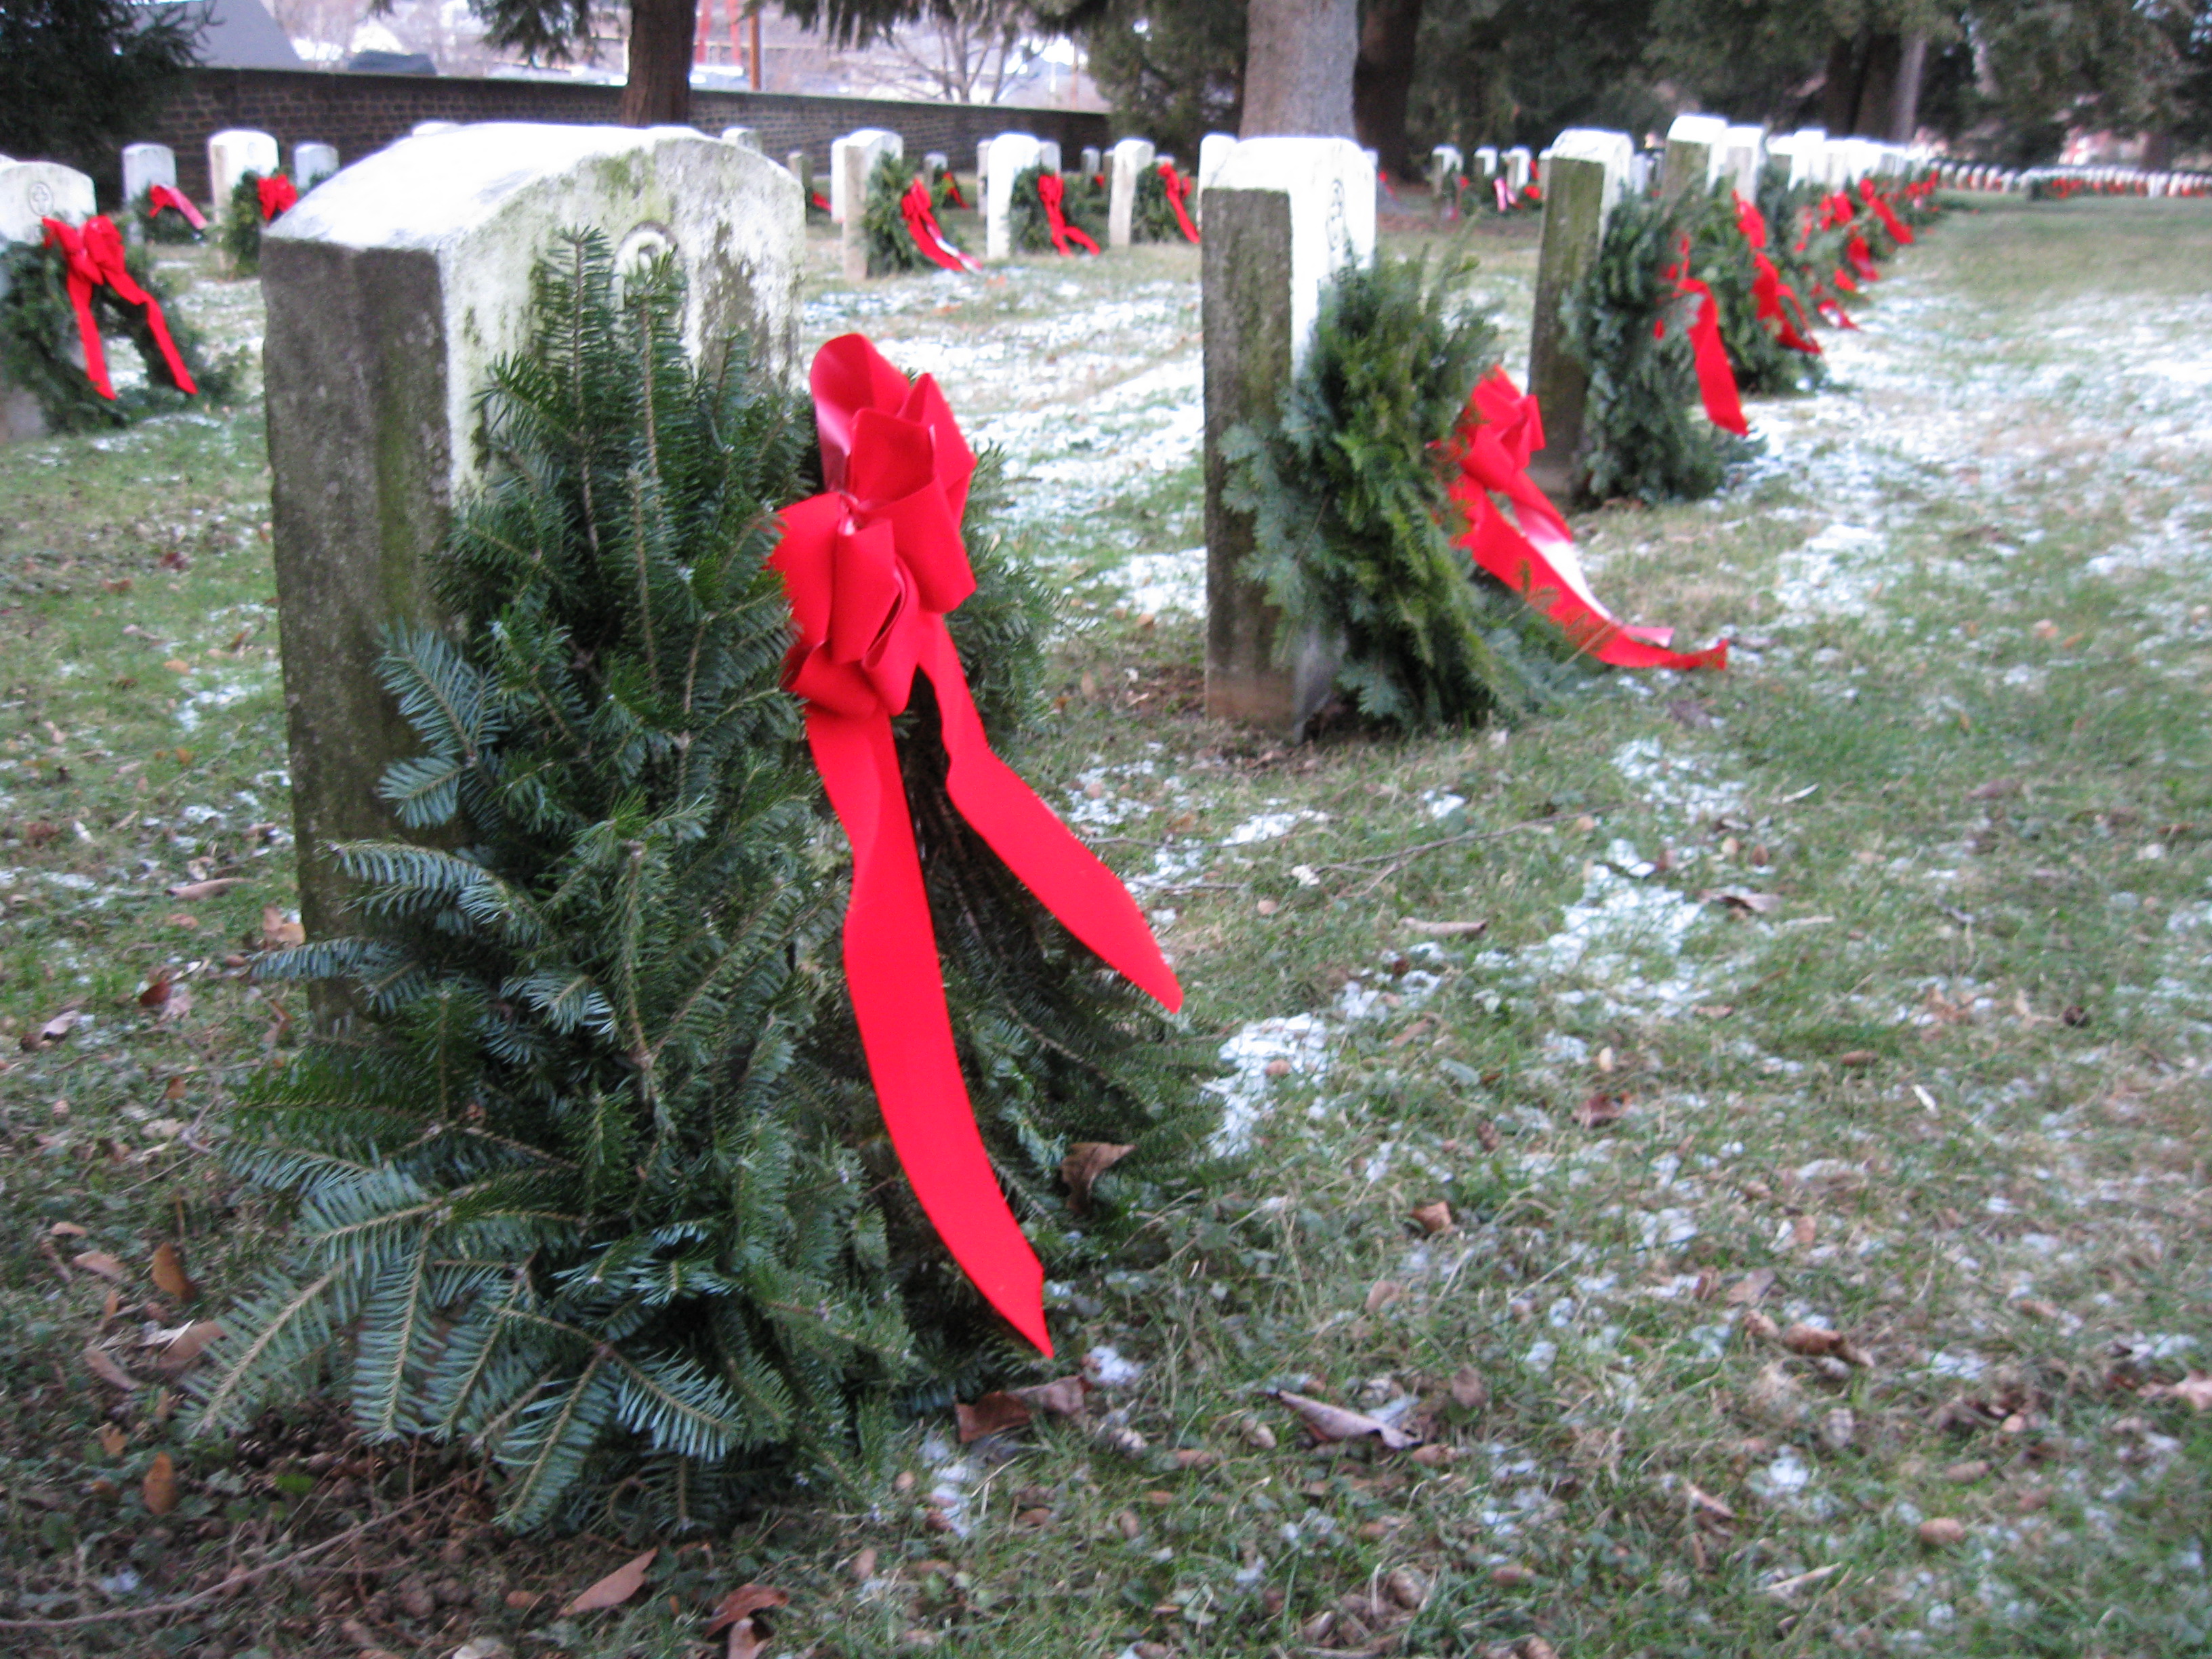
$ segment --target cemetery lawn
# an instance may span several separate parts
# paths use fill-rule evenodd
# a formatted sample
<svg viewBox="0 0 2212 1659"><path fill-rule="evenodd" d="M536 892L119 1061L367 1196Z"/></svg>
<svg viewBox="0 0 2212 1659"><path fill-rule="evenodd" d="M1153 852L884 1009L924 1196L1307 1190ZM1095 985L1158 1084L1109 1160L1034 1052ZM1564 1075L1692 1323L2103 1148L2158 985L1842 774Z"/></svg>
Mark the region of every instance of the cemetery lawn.
<svg viewBox="0 0 2212 1659"><path fill-rule="evenodd" d="M444 1655L479 1636L526 1656L699 1653L708 1607L748 1579L789 1592L769 1651L830 1657L1317 1654L2166 1656L2212 1651L2204 1116L2212 1054L2212 631L2211 213L2195 202L2087 201L1955 212L1895 264L1818 397L1753 403L1766 451L1711 502L1579 518L1598 592L1634 617L1738 641L1724 675L1607 675L1486 731L1410 743L1338 733L1297 750L1206 723L1199 712L1196 254L1175 247L977 283L935 276L847 289L817 234L808 337L864 328L899 362L939 373L970 436L1006 447L1034 551L1069 595L1055 714L1016 763L1141 890L1190 993L1189 1023L1224 1044L1226 1159L1212 1185L1144 1222L1119 1269L1052 1288L1060 1365L1093 1377L1090 1416L961 1448L948 1414L916 1425L896 1486L878 1494L796 1493L727 1538L507 1540L489 1529L466 1465L430 1449L362 1449L325 1404L228 1443L188 1442L154 1334L221 1315L283 1220L212 1167L229 1090L290 1047L303 1012L243 972L294 902L259 405L12 449L0 463L0 1643L24 1654ZM1472 286L1525 350L1532 234L1477 233ZM1312 1444L1275 1389L1373 1413L1422 1445ZM156 1619L41 1626L185 1598L360 1525L340 1548ZM560 1616L568 1596L653 1544L652 1589L621 1611ZM251 287L205 282L182 303L232 340L258 333Z"/></svg>

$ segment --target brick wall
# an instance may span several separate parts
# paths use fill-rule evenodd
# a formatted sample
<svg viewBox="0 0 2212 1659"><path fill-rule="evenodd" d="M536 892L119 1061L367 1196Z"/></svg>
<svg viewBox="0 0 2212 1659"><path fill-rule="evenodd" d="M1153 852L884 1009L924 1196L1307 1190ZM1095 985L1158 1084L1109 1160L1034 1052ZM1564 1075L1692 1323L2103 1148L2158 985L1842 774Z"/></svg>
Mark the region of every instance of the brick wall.
<svg viewBox="0 0 2212 1659"><path fill-rule="evenodd" d="M294 143L305 140L332 143L347 163L404 136L419 122L509 120L568 124L610 124L617 119L619 87L511 80L258 70L193 70L138 141L164 143L175 151L180 189L201 200L209 190L205 143L210 133L228 128L258 129L276 137L289 167ZM765 153L777 159L802 148L826 171L831 140L860 127L874 126L900 132L910 157L942 150L959 167L973 167L975 144L1001 131L1018 131L1058 141L1070 166L1081 147L1109 145L1113 137L1107 117L1095 112L775 94L693 91L692 125L711 134L736 125L757 128Z"/></svg>

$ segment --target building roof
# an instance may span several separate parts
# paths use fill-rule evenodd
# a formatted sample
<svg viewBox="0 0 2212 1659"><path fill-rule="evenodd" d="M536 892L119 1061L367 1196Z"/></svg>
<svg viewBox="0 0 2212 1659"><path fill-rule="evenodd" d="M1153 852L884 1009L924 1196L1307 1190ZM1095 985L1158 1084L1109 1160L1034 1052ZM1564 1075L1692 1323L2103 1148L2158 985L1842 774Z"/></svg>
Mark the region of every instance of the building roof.
<svg viewBox="0 0 2212 1659"><path fill-rule="evenodd" d="M306 66L263 0L141 0L149 14L181 7L205 19L198 43L203 65L217 68L295 69Z"/></svg>

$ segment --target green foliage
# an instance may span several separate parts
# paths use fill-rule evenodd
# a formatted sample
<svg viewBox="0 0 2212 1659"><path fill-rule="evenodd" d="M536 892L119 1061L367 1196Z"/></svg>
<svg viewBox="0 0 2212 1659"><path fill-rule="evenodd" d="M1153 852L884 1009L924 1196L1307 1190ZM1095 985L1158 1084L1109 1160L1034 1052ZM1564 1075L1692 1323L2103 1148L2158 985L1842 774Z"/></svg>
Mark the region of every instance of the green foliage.
<svg viewBox="0 0 2212 1659"><path fill-rule="evenodd" d="M1474 385L1497 362L1496 331L1486 316L1454 306L1452 291L1463 270L1379 256L1371 268L1349 267L1334 279L1322 300L1315 341L1274 431L1237 428L1224 446L1231 463L1231 505L1255 515L1257 548L1249 571L1286 619L1278 638L1287 650L1315 633L1341 646L1338 681L1368 720L1409 731L1477 721L1501 701L1520 701L1526 689L1485 637L1491 617L1468 555L1451 544L1455 515L1446 495L1450 440Z"/></svg>
<svg viewBox="0 0 2212 1659"><path fill-rule="evenodd" d="M194 228L182 215L173 209L149 216L149 191L143 191L128 204L125 210L130 222L138 227L147 242L167 245L197 244L204 240L202 232Z"/></svg>
<svg viewBox="0 0 2212 1659"><path fill-rule="evenodd" d="M1139 173L1134 191L1132 210L1131 235L1133 243L1158 241L1178 243L1187 240L1167 192L1158 163ZM1192 213L1195 204L1187 195L1184 211Z"/></svg>
<svg viewBox="0 0 2212 1659"><path fill-rule="evenodd" d="M887 153L881 155L868 179L863 215L867 276L875 277L933 267L918 246L905 221L899 203L914 179L912 173L902 158Z"/></svg>
<svg viewBox="0 0 2212 1659"><path fill-rule="evenodd" d="M1186 0L1170 6L1141 0L1054 0L1038 9L1048 21L1064 15L1085 40L1090 71L1113 106L1119 131L1145 135L1170 152L1193 156L1202 137L1210 132L1237 132L1240 126L1246 33L1245 0Z"/></svg>
<svg viewBox="0 0 2212 1659"><path fill-rule="evenodd" d="M1692 234L1691 268L1692 276L1708 283L1715 295L1721 332L1741 392L1747 395L1771 395L1814 389L1826 380L1822 359L1782 345L1758 315L1753 289L1757 274L1750 245L1739 228L1731 180L1717 181L1704 201L1684 204ZM1775 234L1770 225L1770 245Z"/></svg>
<svg viewBox="0 0 2212 1659"><path fill-rule="evenodd" d="M67 290L67 265L61 251L34 243L0 249L0 369L7 380L35 398L51 429L64 432L113 428L189 406L191 400L175 386L141 307L129 306L106 286L94 291L91 304L101 331L116 399L100 398L75 353L80 333ZM173 341L203 398L222 402L235 385L237 368L230 360L209 362L199 333L173 305L173 294L142 250L127 247L125 264L131 276L160 306ZM125 384L119 349L126 342L145 368L143 383Z"/></svg>
<svg viewBox="0 0 2212 1659"><path fill-rule="evenodd" d="M1454 142L1467 150L1483 143L1547 145L1564 127L1592 126L1635 133L1663 130L1676 104L1659 93L1643 59L1654 0L1428 0L1423 8L1410 82L1409 128L1418 136L1417 154L1435 142Z"/></svg>
<svg viewBox="0 0 2212 1659"><path fill-rule="evenodd" d="M502 1466L506 1522L672 1528L714 1522L748 1487L807 1473L861 1484L881 1473L897 1409L1019 1363L999 1327L929 1235L884 1139L843 989L838 933L848 866L780 680L789 613L772 571L777 510L818 477L807 409L736 343L711 373L683 353L681 279L669 261L617 281L603 238L571 234L538 267L532 346L495 367L484 407L491 482L460 511L439 581L458 633L396 632L382 672L424 751L388 770L381 794L425 841L343 846L364 935L285 952L265 972L341 982L356 1016L240 1107L230 1164L298 1203L292 1255L239 1312L200 1389L199 1429L221 1432L333 1369L365 1434L460 1439ZM1157 1204L1201 1133L1189 1050L1040 911L950 808L930 706L902 717L908 775L963 1071L995 1163L1058 1271L1106 1247L1120 1212L1107 1189L1079 1241L1062 1229L1054 1175L1072 1139L1133 1143L1122 1198ZM1002 744L1035 708L1048 596L1016 550L980 521L997 493L994 461L980 471L966 532L981 590L952 619L984 718Z"/></svg>
<svg viewBox="0 0 2212 1659"><path fill-rule="evenodd" d="M110 173L118 145L143 131L150 115L182 72L196 61L204 17L197 6L145 7L124 0L7 0L0 5L0 152L20 159L41 157L66 161L88 172Z"/></svg>
<svg viewBox="0 0 2212 1659"><path fill-rule="evenodd" d="M1729 451L1699 406L1692 352L1687 333L1688 302L1676 300L1674 284L1659 273L1679 258L1678 241L1692 210L1680 204L1631 198L1623 198L1607 222L1600 252L1581 280L1561 298L1562 340L1566 350L1585 366L1589 380L1579 459L1588 495L1600 501L1629 496L1647 502L1702 497L1717 489ZM1663 337L1655 338L1655 326L1667 322Z"/></svg>
<svg viewBox="0 0 2212 1659"><path fill-rule="evenodd" d="M1049 225L1037 188L1044 170L1041 163L1018 174L1012 187L1009 217L1011 240L1015 250L1031 252L1054 252ZM1062 216L1066 223L1086 232L1103 248L1106 246L1108 204L1105 191L1086 174L1063 173Z"/></svg>
<svg viewBox="0 0 2212 1659"><path fill-rule="evenodd" d="M258 275L264 221L258 185L264 175L249 168L235 182L221 221L221 241L234 273L242 277ZM279 171L268 176L285 176Z"/></svg>

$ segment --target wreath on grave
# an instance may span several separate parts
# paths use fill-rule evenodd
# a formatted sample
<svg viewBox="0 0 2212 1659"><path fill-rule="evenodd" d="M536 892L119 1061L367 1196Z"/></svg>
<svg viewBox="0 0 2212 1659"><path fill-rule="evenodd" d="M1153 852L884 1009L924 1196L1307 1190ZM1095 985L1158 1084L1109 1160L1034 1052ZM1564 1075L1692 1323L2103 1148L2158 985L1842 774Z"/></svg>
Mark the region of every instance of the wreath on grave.
<svg viewBox="0 0 2212 1659"><path fill-rule="evenodd" d="M863 216L867 276L873 277L938 267L957 270L975 270L975 264L937 217L927 187L899 156L882 155L869 178ZM921 239L932 238L933 248L925 248Z"/></svg>
<svg viewBox="0 0 2212 1659"><path fill-rule="evenodd" d="M404 821L439 842L343 846L363 933L264 958L264 974L342 985L361 1018L344 1040L319 1039L240 1107L229 1164L297 1204L291 1252L238 1313L198 1388L200 1431L220 1432L317 1377L340 1379L362 1433L462 1441L503 1467L506 1522L680 1528L726 1520L743 1494L804 1476L873 1487L900 1415L1030 1364L936 1243L885 1139L836 939L851 866L800 745L800 705L782 689L793 617L769 558L823 466L805 406L733 342L725 368L702 370L682 349L682 276L667 259L618 279L602 236L570 234L538 264L532 344L493 368L484 404L491 481L459 510L439 580L458 632L395 631L382 672L424 751L388 772L381 790ZM1205 1129L1195 1082L1206 1063L1127 984L1102 971L968 826L929 682L919 679L896 738L960 1061L994 1170L1055 1272L1097 1260L1184 1176ZM1053 602L1018 546L994 527L1000 473L985 457L960 520L977 590L947 618L993 744L1012 744L1040 706L1041 643Z"/></svg>
<svg viewBox="0 0 2212 1659"><path fill-rule="evenodd" d="M1142 170L1137 178L1132 207L1131 235L1133 242L1195 242L1194 224L1189 219L1194 181L1193 176L1176 170L1170 162L1160 162ZM1172 173L1178 187L1171 198L1168 180Z"/></svg>
<svg viewBox="0 0 2212 1659"><path fill-rule="evenodd" d="M1052 217L1042 193L1046 171L1040 163L1018 174L1011 188L1009 213L1011 245L1018 251L1030 253L1055 251ZM1051 174L1062 188L1059 208L1063 223L1096 252L1107 234L1108 203L1105 191L1092 179L1082 174Z"/></svg>
<svg viewBox="0 0 2212 1659"><path fill-rule="evenodd" d="M1787 343L1794 340L1810 345L1809 312L1796 292L1782 284L1778 270L1768 279L1759 261L1764 253L1771 270L1771 230L1741 202L1729 180L1723 179L1701 202L1691 204L1691 272L1710 287L1717 304L1719 330L1739 387L1745 393L1765 395L1814 390L1826 380L1825 363L1817 352ZM1766 246L1755 248L1750 237L1753 230L1765 237Z"/></svg>
<svg viewBox="0 0 2212 1659"><path fill-rule="evenodd" d="M299 196L290 177L280 169L265 175L248 168L234 184L223 216L222 243L234 273L240 276L258 276L263 228L295 204Z"/></svg>
<svg viewBox="0 0 2212 1659"><path fill-rule="evenodd" d="M148 307L131 302L110 283L93 288L86 298L112 369L115 355L107 342L127 342L143 372L113 386L114 397L103 397L90 377L82 352L81 324L70 292L70 260L52 239L40 244L20 244L0 252L0 369L8 381L33 396L51 430L66 432L118 427L188 406L189 398L161 349ZM126 277L158 307L180 364L201 398L227 400L236 383L238 367L234 359L210 360L200 332L174 309L174 292L143 250L131 248L123 253Z"/></svg>
<svg viewBox="0 0 2212 1659"><path fill-rule="evenodd" d="M1453 299L1469 264L1441 267L1379 254L1371 267L1346 267L1322 293L1313 344L1273 428L1238 427L1224 436L1231 507L1254 514L1256 547L1248 571L1285 618L1278 638L1286 651L1316 634L1339 647L1338 684L1365 720L1407 732L1476 723L1500 707L1526 706L1577 672L1520 599L1474 568L1460 544L1468 525L1451 495L1471 392L1498 362L1496 329L1487 318Z"/></svg>
<svg viewBox="0 0 2212 1659"><path fill-rule="evenodd" d="M180 194L167 187L155 186L139 192L127 205L127 216L142 228L146 241L167 245L197 244L204 240L204 223L196 226L177 203L191 205ZM163 200L155 200L155 190L162 191Z"/></svg>

